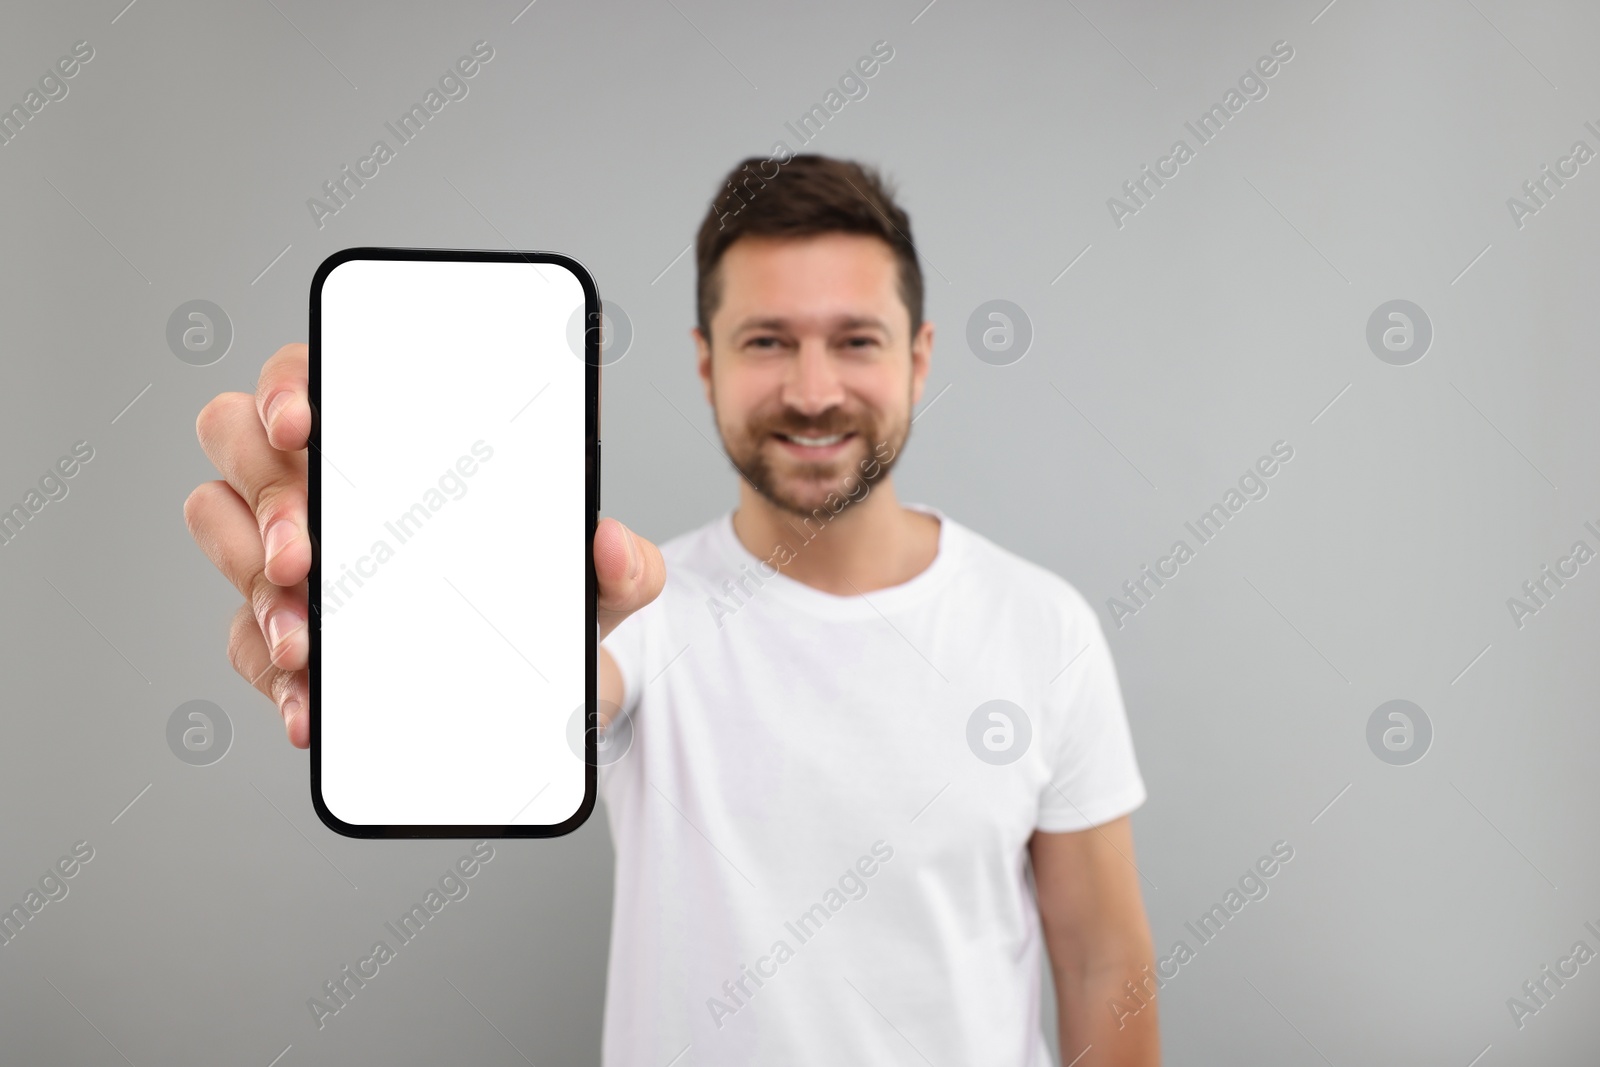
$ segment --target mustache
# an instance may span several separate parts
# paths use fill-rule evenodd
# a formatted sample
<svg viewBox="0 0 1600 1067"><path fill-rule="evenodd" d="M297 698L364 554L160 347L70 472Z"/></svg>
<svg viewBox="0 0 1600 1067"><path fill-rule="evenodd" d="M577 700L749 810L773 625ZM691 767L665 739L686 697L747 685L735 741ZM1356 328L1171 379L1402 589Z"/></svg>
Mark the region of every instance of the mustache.
<svg viewBox="0 0 1600 1067"><path fill-rule="evenodd" d="M787 415L759 424L761 431L787 435L826 436L858 429L864 421L839 411L831 411L814 418Z"/></svg>

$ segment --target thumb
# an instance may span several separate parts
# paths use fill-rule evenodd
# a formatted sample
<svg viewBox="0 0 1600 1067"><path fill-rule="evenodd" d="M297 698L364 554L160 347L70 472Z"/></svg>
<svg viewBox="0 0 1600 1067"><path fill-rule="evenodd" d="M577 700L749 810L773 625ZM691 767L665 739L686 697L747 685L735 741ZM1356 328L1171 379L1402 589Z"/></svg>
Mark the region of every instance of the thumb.
<svg viewBox="0 0 1600 1067"><path fill-rule="evenodd" d="M593 548L595 569L598 582L597 614L602 639L624 619L655 599L663 588L666 575L665 563L658 548L648 540L636 534L615 518L606 517L597 526Z"/></svg>

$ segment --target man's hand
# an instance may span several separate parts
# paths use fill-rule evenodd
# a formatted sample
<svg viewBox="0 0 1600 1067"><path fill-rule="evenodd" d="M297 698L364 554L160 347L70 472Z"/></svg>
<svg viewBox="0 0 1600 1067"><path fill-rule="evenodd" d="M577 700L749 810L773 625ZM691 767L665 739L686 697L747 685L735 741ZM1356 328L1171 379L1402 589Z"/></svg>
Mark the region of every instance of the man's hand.
<svg viewBox="0 0 1600 1067"><path fill-rule="evenodd" d="M311 425L306 344L285 345L263 365L255 395L223 392L205 405L197 419L198 440L222 478L197 487L184 502L185 520L194 539L245 599L231 623L228 658L238 672L279 707L290 743L302 749L309 746L309 697L306 665L309 653L307 577L313 554L307 530L307 441ZM598 526L594 546L601 637L658 595L665 581L665 566L658 548L611 518ZM601 698L622 703L621 681L609 656L602 651Z"/></svg>

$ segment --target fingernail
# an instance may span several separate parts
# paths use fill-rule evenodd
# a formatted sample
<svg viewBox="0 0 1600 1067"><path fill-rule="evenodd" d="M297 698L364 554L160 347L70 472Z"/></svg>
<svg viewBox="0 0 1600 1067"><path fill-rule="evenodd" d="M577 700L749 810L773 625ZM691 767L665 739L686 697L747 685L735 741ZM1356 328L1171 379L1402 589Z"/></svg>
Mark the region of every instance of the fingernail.
<svg viewBox="0 0 1600 1067"><path fill-rule="evenodd" d="M270 616L267 625L268 635L273 651L277 650L283 643L285 639L301 626L302 621L295 611L288 609L282 609Z"/></svg>
<svg viewBox="0 0 1600 1067"><path fill-rule="evenodd" d="M268 431L272 429L274 422L284 405L293 398L293 390L285 389L274 394L268 401L265 408L265 420Z"/></svg>
<svg viewBox="0 0 1600 1067"><path fill-rule="evenodd" d="M301 709L301 704L298 698L291 697L282 705L282 712L284 723L286 730L290 729L295 718L299 713Z"/></svg>
<svg viewBox="0 0 1600 1067"><path fill-rule="evenodd" d="M295 525L291 520L281 519L269 526L267 530L264 545L266 562L270 563L293 539L296 533Z"/></svg>
<svg viewBox="0 0 1600 1067"><path fill-rule="evenodd" d="M638 577L642 568L641 554L638 549L634 535L628 530L626 538L628 550L629 565L628 576L631 580Z"/></svg>

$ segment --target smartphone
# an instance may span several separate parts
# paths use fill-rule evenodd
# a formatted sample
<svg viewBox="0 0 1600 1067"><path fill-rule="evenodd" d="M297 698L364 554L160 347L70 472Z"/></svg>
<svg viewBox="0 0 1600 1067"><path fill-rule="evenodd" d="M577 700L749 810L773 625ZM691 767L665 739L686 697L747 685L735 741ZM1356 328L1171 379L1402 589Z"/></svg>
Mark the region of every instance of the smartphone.
<svg viewBox="0 0 1600 1067"><path fill-rule="evenodd" d="M577 260L552 252L360 247L333 253L316 270L310 289L308 515L314 557L309 577L310 782L315 811L332 830L353 837L542 837L576 829L595 808L598 634L592 549L600 498L599 388L601 303L594 281Z"/></svg>

